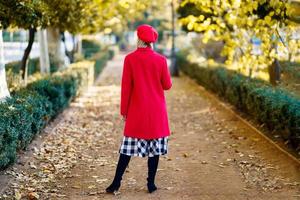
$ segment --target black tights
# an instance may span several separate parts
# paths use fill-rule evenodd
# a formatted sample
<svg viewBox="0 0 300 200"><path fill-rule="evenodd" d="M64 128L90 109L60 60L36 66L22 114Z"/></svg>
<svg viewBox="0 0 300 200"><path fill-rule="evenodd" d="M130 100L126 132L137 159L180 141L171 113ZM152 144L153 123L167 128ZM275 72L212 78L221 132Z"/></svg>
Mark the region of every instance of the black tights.
<svg viewBox="0 0 300 200"><path fill-rule="evenodd" d="M122 177L130 161L131 158L132 157L124 154L120 154L119 159L116 170L115 176L113 182L114 183L120 183L122 179ZM148 157L148 177L147 179L149 184L154 184L156 174L159 160L159 155L157 155L153 157Z"/></svg>
<svg viewBox="0 0 300 200"><path fill-rule="evenodd" d="M116 170L115 175L113 182L113 183L117 184L121 184L120 183L122 179L122 177L128 165L131 158L132 157L124 154L120 154L119 159Z"/></svg>
<svg viewBox="0 0 300 200"><path fill-rule="evenodd" d="M148 183L153 184L154 184L156 174L158 166L159 159L159 155L157 155L153 157L148 157L148 179L147 177Z"/></svg>

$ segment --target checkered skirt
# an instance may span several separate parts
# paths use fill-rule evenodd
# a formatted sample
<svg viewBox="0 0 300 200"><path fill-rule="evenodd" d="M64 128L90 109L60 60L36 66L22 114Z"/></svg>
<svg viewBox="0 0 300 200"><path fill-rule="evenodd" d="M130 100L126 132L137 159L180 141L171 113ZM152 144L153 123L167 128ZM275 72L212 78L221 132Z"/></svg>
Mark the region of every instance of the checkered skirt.
<svg viewBox="0 0 300 200"><path fill-rule="evenodd" d="M119 153L131 156L147 157L146 156L152 157L156 155L163 155L167 154L168 150L168 137L164 137L156 139L152 139L148 140L135 138L129 137L124 136L123 139L121 146L119 150Z"/></svg>

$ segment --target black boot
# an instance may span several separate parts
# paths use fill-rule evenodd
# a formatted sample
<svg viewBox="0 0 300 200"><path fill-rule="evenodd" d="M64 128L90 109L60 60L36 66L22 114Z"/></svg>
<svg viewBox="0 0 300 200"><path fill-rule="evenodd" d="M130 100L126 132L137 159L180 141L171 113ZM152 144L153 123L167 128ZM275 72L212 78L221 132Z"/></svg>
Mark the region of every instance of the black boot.
<svg viewBox="0 0 300 200"><path fill-rule="evenodd" d="M155 181L155 177L157 170L159 159L159 155L157 155L153 157L149 157L148 160L148 176L147 181L148 181L147 185L149 193L151 193L158 189L157 188L154 182Z"/></svg>
<svg viewBox="0 0 300 200"><path fill-rule="evenodd" d="M106 188L106 192L108 193L112 193L117 192L121 184L122 177L127 167L131 157L127 155L123 154L120 154L119 159L116 170L114 179L112 183L109 187Z"/></svg>

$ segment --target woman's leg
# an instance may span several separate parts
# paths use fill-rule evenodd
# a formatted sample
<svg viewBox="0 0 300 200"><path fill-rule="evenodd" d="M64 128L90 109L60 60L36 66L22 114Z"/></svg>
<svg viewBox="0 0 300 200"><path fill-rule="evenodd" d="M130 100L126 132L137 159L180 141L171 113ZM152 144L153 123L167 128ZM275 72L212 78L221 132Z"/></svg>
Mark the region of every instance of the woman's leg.
<svg viewBox="0 0 300 200"><path fill-rule="evenodd" d="M107 188L106 187L106 192L111 193L112 193L118 190L121 184L122 177L129 163L131 156L126 155L124 154L120 154L119 159L116 170L114 179L111 185Z"/></svg>
<svg viewBox="0 0 300 200"><path fill-rule="evenodd" d="M154 157L148 157L148 176L147 181L148 181L147 185L149 193L151 193L155 191L156 189L157 191L157 186L156 188L154 181L155 183L155 178L158 166L159 159L159 155L155 155Z"/></svg>

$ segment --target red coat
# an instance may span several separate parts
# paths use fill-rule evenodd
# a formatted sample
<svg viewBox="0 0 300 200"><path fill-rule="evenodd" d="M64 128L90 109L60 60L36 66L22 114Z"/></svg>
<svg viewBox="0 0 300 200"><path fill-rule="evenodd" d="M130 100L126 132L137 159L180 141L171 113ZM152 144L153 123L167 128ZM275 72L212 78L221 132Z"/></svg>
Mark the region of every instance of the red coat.
<svg viewBox="0 0 300 200"><path fill-rule="evenodd" d="M145 139L153 139L168 136L170 135L164 90L170 89L172 85L170 75L165 57L155 52L149 47L145 48L137 48L137 50L129 54L125 57L122 77L121 98L121 104L120 109L121 115L126 116L126 119L124 131L124 136Z"/></svg>

